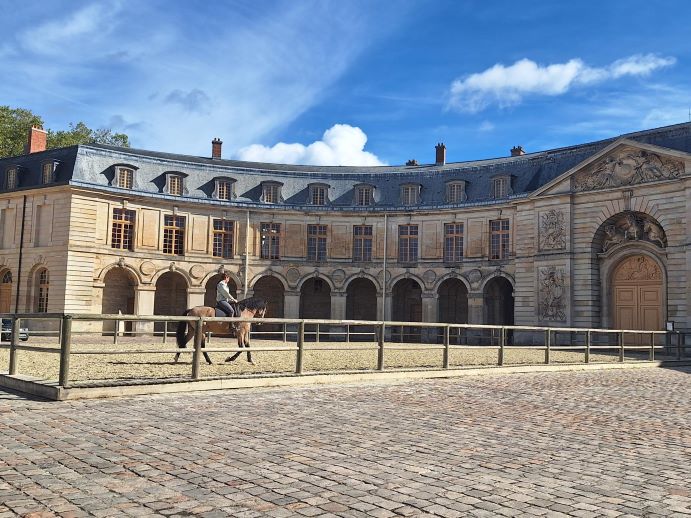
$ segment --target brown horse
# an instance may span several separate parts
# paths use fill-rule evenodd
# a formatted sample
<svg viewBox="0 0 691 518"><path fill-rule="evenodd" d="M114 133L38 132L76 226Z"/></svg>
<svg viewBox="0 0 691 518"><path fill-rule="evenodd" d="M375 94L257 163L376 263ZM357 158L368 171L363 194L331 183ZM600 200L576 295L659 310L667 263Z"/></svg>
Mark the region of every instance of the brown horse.
<svg viewBox="0 0 691 518"><path fill-rule="evenodd" d="M232 334L234 324L239 348L248 348L247 355L248 362L254 365L249 349L250 341L250 322L229 322L214 321L204 323L201 348L205 347L206 331L219 334ZM266 315L267 304L262 298L252 297L238 302L236 307L240 312L239 318L262 318ZM196 321L184 321L179 323L176 333L177 344L179 348L185 348L188 341L194 336L196 328ZM210 317L216 316L216 308L204 306L197 306L186 311L183 316ZM233 361L242 353L238 352L225 361ZM207 353L203 351L204 356L208 364L213 364ZM180 352L175 355L175 362L179 360Z"/></svg>

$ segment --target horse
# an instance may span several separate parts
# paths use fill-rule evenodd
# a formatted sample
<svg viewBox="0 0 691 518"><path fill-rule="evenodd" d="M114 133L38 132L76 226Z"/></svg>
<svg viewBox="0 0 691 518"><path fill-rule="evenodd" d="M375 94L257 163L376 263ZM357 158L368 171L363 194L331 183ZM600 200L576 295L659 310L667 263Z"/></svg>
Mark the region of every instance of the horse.
<svg viewBox="0 0 691 518"><path fill-rule="evenodd" d="M214 321L204 323L201 348L205 347L206 331L221 334L228 333L232 334L234 326L239 348L248 348L247 357L249 363L254 365L249 349L250 341L250 330L251 326L249 322L229 322ZM240 313L238 316L244 318L264 317L268 306L262 298L252 297L238 302L236 306ZM177 344L179 348L185 348L188 341L194 336L196 329L196 321L181 321L178 326L176 332ZM198 306L185 311L182 316L211 317L216 317L216 307ZM235 360L242 352L238 352L227 358L226 362ZM207 364L212 364L209 354L203 351ZM175 362L179 360L180 352L175 355Z"/></svg>

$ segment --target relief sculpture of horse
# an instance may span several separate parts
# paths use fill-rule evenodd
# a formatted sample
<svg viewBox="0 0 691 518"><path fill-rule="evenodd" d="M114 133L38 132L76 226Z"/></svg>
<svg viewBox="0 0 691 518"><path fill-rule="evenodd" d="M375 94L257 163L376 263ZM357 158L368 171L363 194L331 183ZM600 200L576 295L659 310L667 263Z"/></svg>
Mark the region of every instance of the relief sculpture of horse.
<svg viewBox="0 0 691 518"><path fill-rule="evenodd" d="M219 321L204 322L201 348L205 348L205 340L207 331L217 334L232 334L235 323L238 347L247 349L247 361L254 366L249 348L250 344L250 332L251 326L249 322L236 322L232 323ZM240 312L238 316L242 318L265 318L267 303L262 299L256 296L237 302L237 307ZM193 321L181 321L178 326L176 332L177 344L179 348L186 348L186 345L195 334L197 322ZM216 308L205 306L197 306L185 311L184 316L206 317L227 316L223 313L217 314ZM237 352L232 356L228 357L226 361L234 361L242 352ZM208 364L213 364L209 356L204 350L204 356ZM180 352L175 355L175 362L179 360Z"/></svg>

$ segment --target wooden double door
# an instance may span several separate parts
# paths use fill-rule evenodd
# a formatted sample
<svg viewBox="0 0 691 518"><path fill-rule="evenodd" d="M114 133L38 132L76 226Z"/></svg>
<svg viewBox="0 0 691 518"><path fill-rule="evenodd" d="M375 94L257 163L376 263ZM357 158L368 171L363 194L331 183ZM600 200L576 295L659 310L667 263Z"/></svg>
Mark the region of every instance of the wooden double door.
<svg viewBox="0 0 691 518"><path fill-rule="evenodd" d="M637 255L624 259L615 270L612 286L613 290L613 302L614 328L619 329L644 330L658 330L663 329L663 280L661 268L649 257L642 255Z"/></svg>

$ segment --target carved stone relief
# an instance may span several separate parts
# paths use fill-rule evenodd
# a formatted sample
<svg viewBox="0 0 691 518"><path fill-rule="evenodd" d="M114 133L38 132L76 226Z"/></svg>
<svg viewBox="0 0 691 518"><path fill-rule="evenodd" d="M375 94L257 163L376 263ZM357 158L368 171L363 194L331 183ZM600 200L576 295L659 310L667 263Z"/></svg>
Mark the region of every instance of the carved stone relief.
<svg viewBox="0 0 691 518"><path fill-rule="evenodd" d="M617 269L615 275L615 279L620 281L633 280L662 280L662 273L660 267L651 259L645 256L641 255L630 258L622 263Z"/></svg>
<svg viewBox="0 0 691 518"><path fill-rule="evenodd" d="M139 269L142 274L146 276L152 275L156 271L156 267L153 262L147 261L143 261L140 266Z"/></svg>
<svg viewBox="0 0 691 518"><path fill-rule="evenodd" d="M561 250L566 248L566 232L563 211L553 209L540 215L539 224L539 250Z"/></svg>
<svg viewBox="0 0 691 518"><path fill-rule="evenodd" d="M538 268L538 292L539 296L538 303L539 318L544 321L556 321L561 322L566 321L565 280L565 275L564 268L553 266L547 266Z"/></svg>
<svg viewBox="0 0 691 518"><path fill-rule="evenodd" d="M606 252L616 246L628 241L646 241L654 244L662 248L666 248L666 239L664 231L660 226L645 215L637 214L631 212L621 213L618 218L605 225L604 229L605 235L602 245L602 251Z"/></svg>
<svg viewBox="0 0 691 518"><path fill-rule="evenodd" d="M338 286L341 286L344 281L346 277L346 273L344 270L340 269L335 269L331 274L331 278L334 283Z"/></svg>
<svg viewBox="0 0 691 518"><path fill-rule="evenodd" d="M613 153L595 162L573 176L573 191L586 191L631 185L660 180L673 179L679 177L684 171L684 166L682 161L670 159L645 150L638 149L630 146L624 146Z"/></svg>
<svg viewBox="0 0 691 518"><path fill-rule="evenodd" d="M286 273L286 277L288 281L291 285L295 285L299 279L300 277L300 272L298 268L292 267L288 269Z"/></svg>

